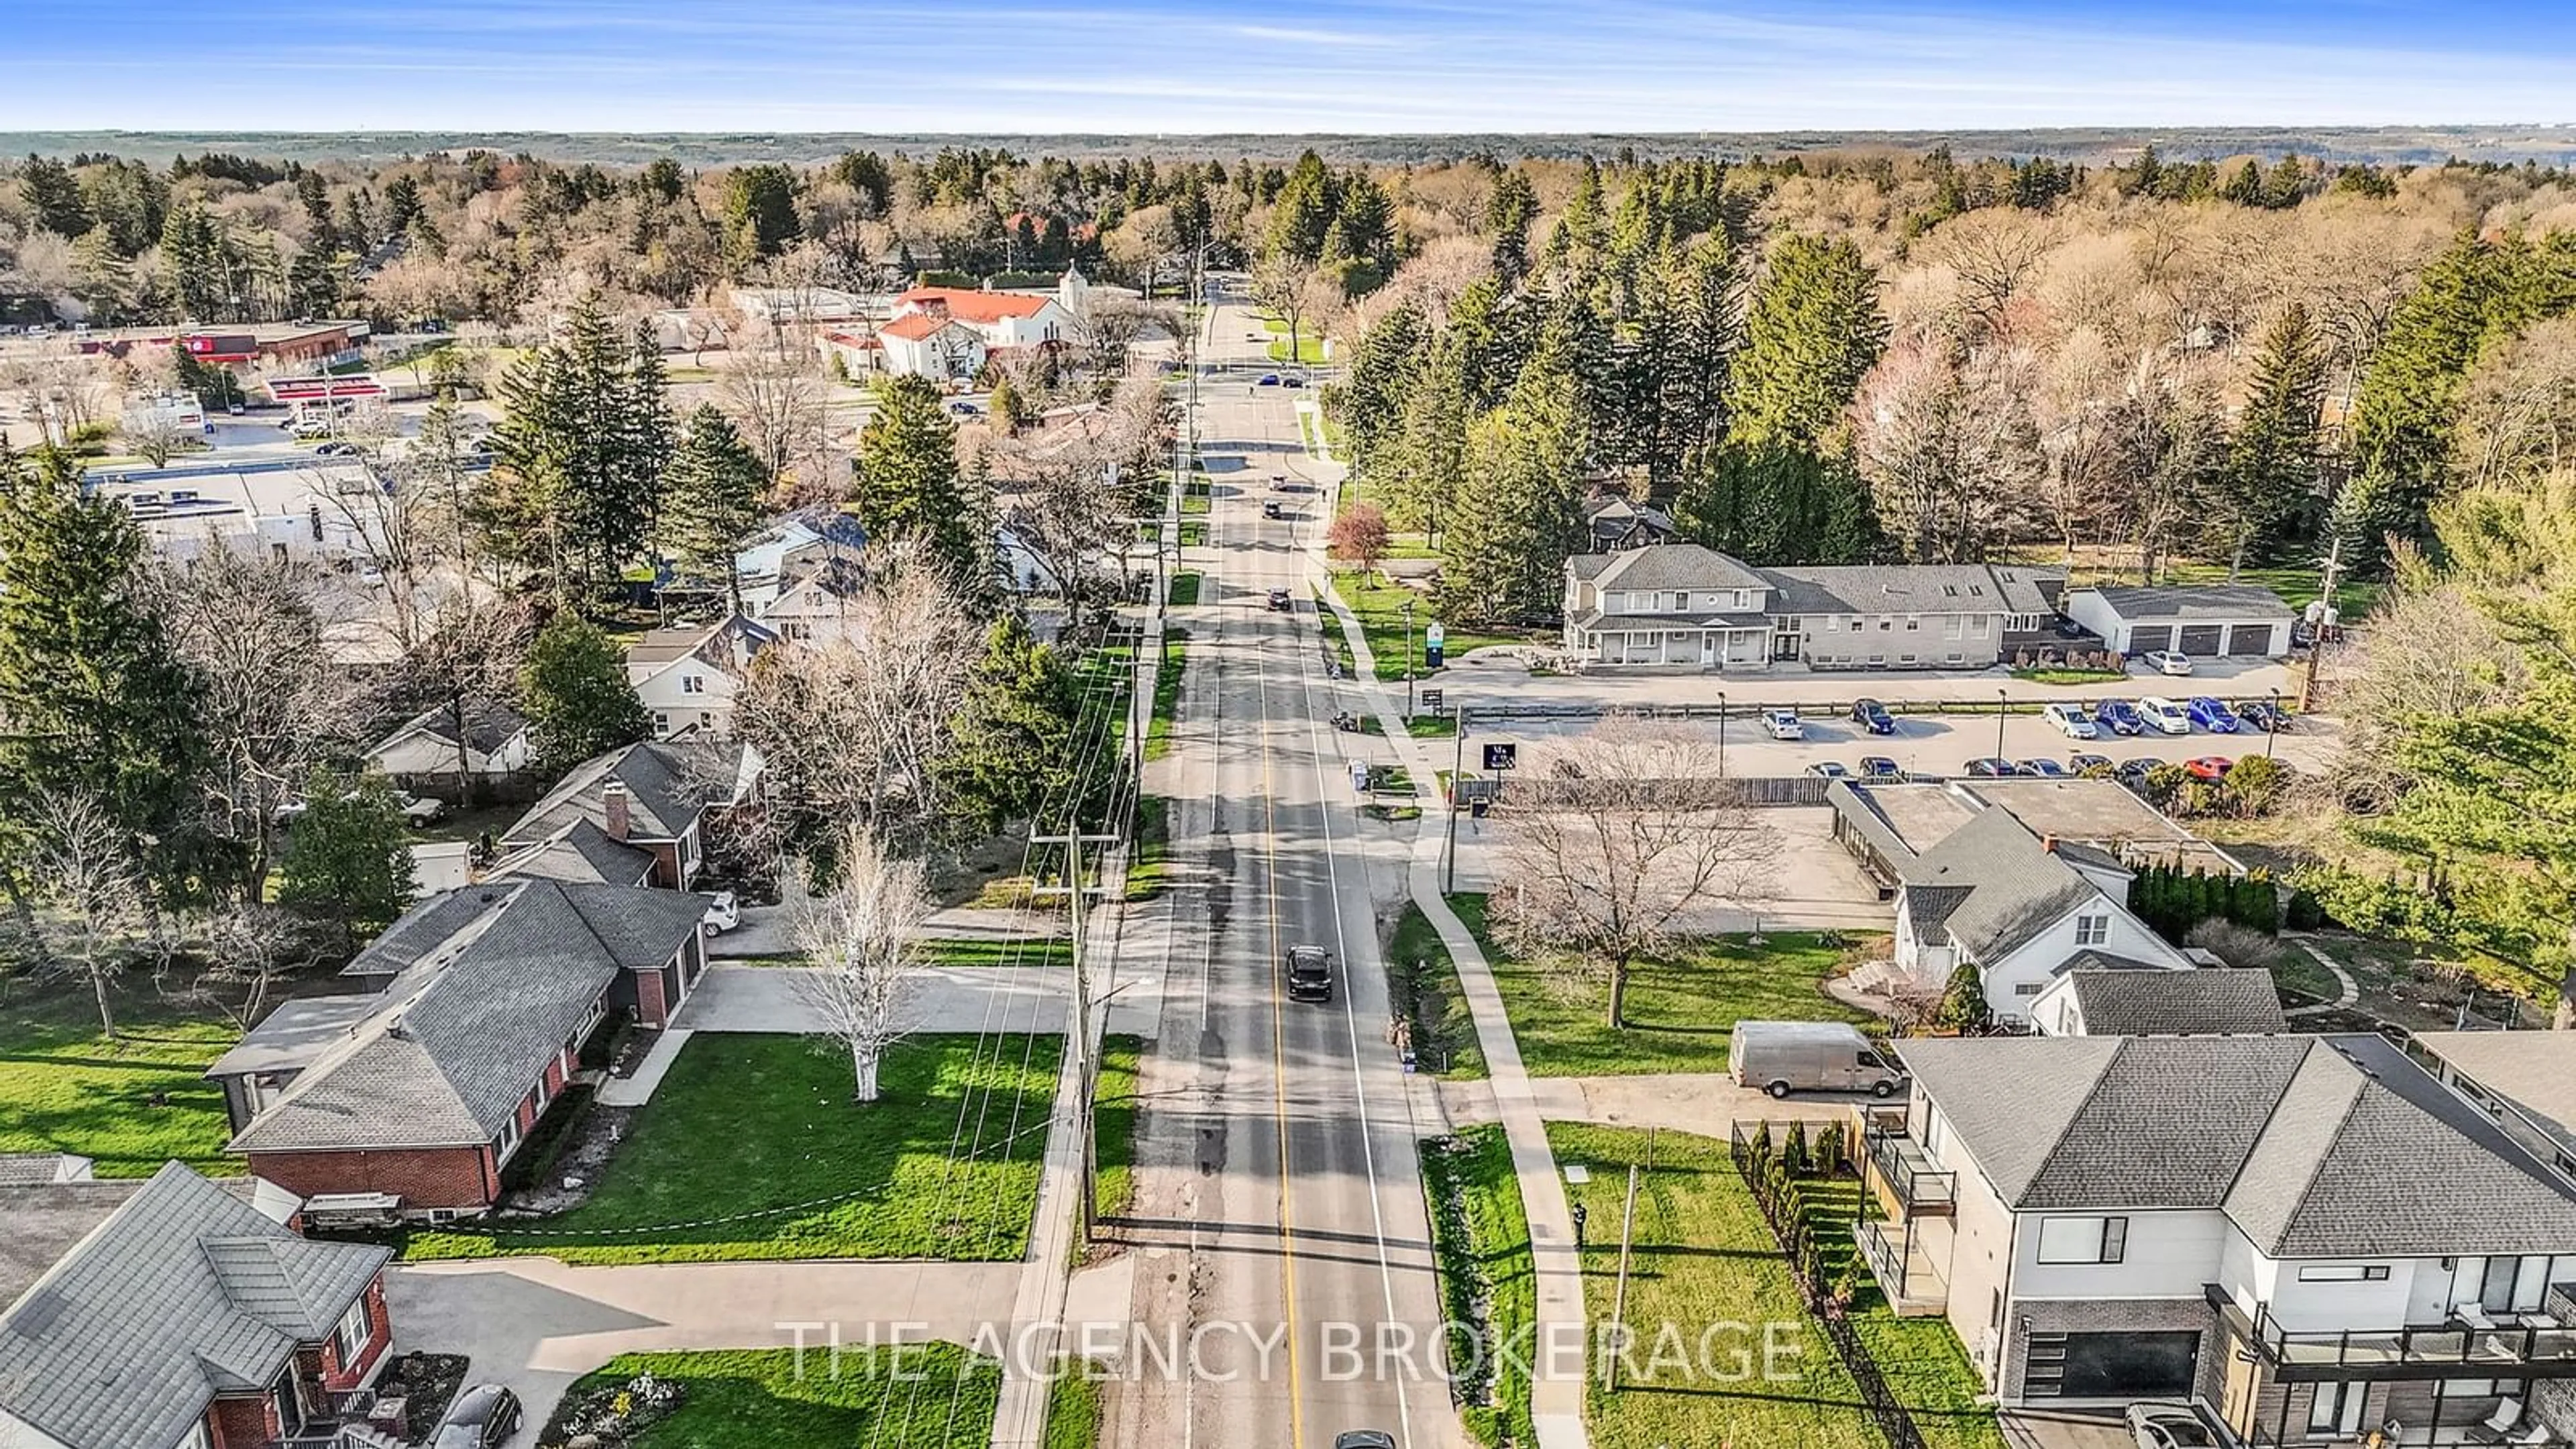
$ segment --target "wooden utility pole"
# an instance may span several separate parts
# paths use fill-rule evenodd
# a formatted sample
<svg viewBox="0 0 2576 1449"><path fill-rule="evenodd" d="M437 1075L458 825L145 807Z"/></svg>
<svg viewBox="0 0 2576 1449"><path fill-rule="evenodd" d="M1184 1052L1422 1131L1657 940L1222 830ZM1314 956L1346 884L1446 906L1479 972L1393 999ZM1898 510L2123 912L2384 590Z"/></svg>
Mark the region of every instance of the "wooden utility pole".
<svg viewBox="0 0 2576 1449"><path fill-rule="evenodd" d="M2302 714L2310 710L2318 676L2326 631L2335 615L2334 604L2335 588L2341 568L2340 557L2344 541L2339 532L2332 543L2324 564L2320 599L2323 606L2312 628L2310 645L2298 696L2298 709Z"/></svg>
<svg viewBox="0 0 2576 1449"><path fill-rule="evenodd" d="M1097 889L1085 882L1084 847L1115 844L1121 837L1115 834L1082 834L1071 826L1064 835L1032 836L1031 845L1062 845L1065 849L1065 884L1033 888L1032 895L1068 897L1073 981L1073 1002L1068 1035L1075 1062L1077 1118L1081 1159L1079 1178L1079 1242L1092 1242L1096 1228L1096 1136L1094 1114L1098 1065L1094 1042L1089 968L1085 948L1085 921L1089 899Z"/></svg>
<svg viewBox="0 0 2576 1449"><path fill-rule="evenodd" d="M1631 1163L1625 1201L1613 1309L1613 1350L1604 1369L1605 1386L1612 1391L1617 1390L1620 1365L1625 1356L1627 1337L1624 1321L1624 1307L1632 1250L1634 1221L1641 1174L1641 1166Z"/></svg>

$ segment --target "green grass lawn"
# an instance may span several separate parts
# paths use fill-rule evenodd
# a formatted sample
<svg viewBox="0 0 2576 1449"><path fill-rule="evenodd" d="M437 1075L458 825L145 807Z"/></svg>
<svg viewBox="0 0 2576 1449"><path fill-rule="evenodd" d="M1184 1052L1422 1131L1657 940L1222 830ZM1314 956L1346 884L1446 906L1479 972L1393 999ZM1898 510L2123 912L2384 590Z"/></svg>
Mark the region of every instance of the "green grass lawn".
<svg viewBox="0 0 2576 1449"><path fill-rule="evenodd" d="M1170 581L1167 599L1168 604L1175 607L1195 605L1199 602L1203 576L1194 570L1175 574Z"/></svg>
<svg viewBox="0 0 2576 1449"><path fill-rule="evenodd" d="M1866 944L1837 946L1813 932L1775 932L1756 950L1736 936L1713 939L1674 959L1644 962L1632 968L1625 1003L1626 1027L1615 1031L1606 1024L1606 983L1572 980L1571 975L1512 957L1494 938L1486 921L1484 896L1460 895L1450 899L1487 954L1529 1072L1541 1076L1725 1071L1733 1025L1739 1019L1845 1021L1868 1028L1877 1020L1824 994L1819 984L1846 960L1867 956Z"/></svg>
<svg viewBox="0 0 2576 1449"><path fill-rule="evenodd" d="M1157 665L1152 711L1143 753L1146 760L1158 760L1168 755L1172 747L1172 733L1176 716L1178 698L1187 663L1189 636L1185 630L1167 629L1165 643Z"/></svg>
<svg viewBox="0 0 2576 1449"><path fill-rule="evenodd" d="M1144 1038L1131 1034L1104 1034L1097 1072L1094 1111L1098 1212L1102 1218L1122 1216L1133 1207L1136 1133L1140 1116L1138 1086Z"/></svg>
<svg viewBox="0 0 2576 1449"><path fill-rule="evenodd" d="M584 1205L554 1217L415 1233L404 1248L411 1259L538 1254L586 1264L827 1258L1017 1259L1026 1251L1061 1043L1055 1036L1001 1038L978 1054L976 1037L920 1036L892 1048L880 1067L881 1101L863 1105L850 1102L850 1064L819 1037L701 1032L690 1039Z"/></svg>
<svg viewBox="0 0 2576 1449"><path fill-rule="evenodd" d="M87 988L34 990L20 986L0 1008L0 1153L68 1152L92 1157L100 1177L146 1177L174 1158L208 1174L238 1174L243 1164L222 1151L230 1135L221 1090L200 1073L240 1037L227 1022L189 1018L135 992L117 993L120 1034L104 1038ZM157 1092L166 1105L151 1105Z"/></svg>
<svg viewBox="0 0 2576 1449"><path fill-rule="evenodd" d="M1150 899L1166 887L1170 866L1169 801L1161 796L1143 795L1136 800L1135 835L1126 882L1126 898L1132 902Z"/></svg>
<svg viewBox="0 0 2576 1449"><path fill-rule="evenodd" d="M1420 1158L1446 1322L1474 1329L1486 1344L1530 1344L1536 1323L1534 1262L1524 1206L1503 1127L1490 1125L1467 1128L1449 1139L1423 1141ZM1535 1444L1527 1357L1486 1355L1487 1379L1463 1384L1461 1415L1471 1433L1486 1446ZM1477 1362L1471 1353L1453 1352L1450 1363L1462 1367Z"/></svg>
<svg viewBox="0 0 2576 1449"><path fill-rule="evenodd" d="M1334 590L1360 620L1381 680L1404 679L1408 629L1400 606L1409 601L1414 604L1411 639L1417 678L1437 683L1438 675L1423 671L1425 630L1437 617L1431 600L1420 592L1353 570L1334 573ZM1445 629L1445 655L1454 659L1475 648L1492 645L1529 642L1536 636L1528 631L1519 633L1476 631L1452 626Z"/></svg>
<svg viewBox="0 0 2576 1449"><path fill-rule="evenodd" d="M2076 685L2115 681L2128 678L2126 671L2099 670L2059 667L2035 667L2012 671L2012 677L2021 681L2052 685Z"/></svg>
<svg viewBox="0 0 2576 1449"><path fill-rule="evenodd" d="M1797 1446L1801 1449L1881 1449L1884 1441L1859 1405L1857 1387L1805 1309L1788 1266L1728 1159L1725 1142L1664 1131L1655 1137L1654 1167L1643 1179L1637 1206L1625 1317L1638 1345L1615 1393L1591 1375L1587 1420L1595 1449L1662 1449L1666 1446ZM1588 1215L1587 1249L1583 1255L1587 1306L1597 1332L1612 1320L1627 1169L1644 1158L1646 1133L1557 1123L1547 1129L1558 1163L1588 1166L1591 1181L1566 1189ZM1655 1341L1668 1323L1677 1332L1686 1364L1654 1354Z"/></svg>
<svg viewBox="0 0 2576 1449"><path fill-rule="evenodd" d="M1399 990L1398 1005L1412 1020L1417 1059L1424 1070L1463 1079L1485 1078L1487 1067L1450 953L1420 908L1408 901L1396 922L1383 952L1389 970L1391 990ZM1400 992L1409 983L1409 995Z"/></svg>
<svg viewBox="0 0 2576 1449"><path fill-rule="evenodd" d="M1297 341L1298 349L1296 360L1309 365L1322 364L1327 360L1323 340L1309 331L1301 331ZM1287 363L1290 359L1287 341L1283 335L1279 340L1268 342L1265 350L1269 361Z"/></svg>
<svg viewBox="0 0 2576 1449"><path fill-rule="evenodd" d="M1066 1370L1050 1384L1043 1449L1096 1449L1104 1422L1101 1383L1075 1370Z"/></svg>
<svg viewBox="0 0 2576 1449"><path fill-rule="evenodd" d="M835 1356L817 1347L799 1357L793 1348L620 1355L567 1390L565 1405L648 1372L684 1386L678 1410L631 1439L619 1440L624 1449L780 1449L784 1446L888 1444L913 1449L981 1449L991 1438L1001 1382L999 1365L950 1343L931 1343L869 1350L847 1349Z"/></svg>
<svg viewBox="0 0 2576 1449"><path fill-rule="evenodd" d="M1070 939L1025 939L994 937L932 939L921 944L928 964L957 968L1063 968L1071 966L1072 954Z"/></svg>
<svg viewBox="0 0 2576 1449"><path fill-rule="evenodd" d="M1859 1290L1850 1307L1851 1322L1894 1393L1907 1406L1931 1449L2001 1449L2003 1442L1992 1407L1976 1403L1983 1386L1946 1317L1899 1318L1890 1309L1865 1265L1853 1271ZM1802 1184L1809 1222L1828 1264L1828 1281L1834 1281L1858 1254L1850 1232L1862 1198L1856 1179L1810 1180Z"/></svg>

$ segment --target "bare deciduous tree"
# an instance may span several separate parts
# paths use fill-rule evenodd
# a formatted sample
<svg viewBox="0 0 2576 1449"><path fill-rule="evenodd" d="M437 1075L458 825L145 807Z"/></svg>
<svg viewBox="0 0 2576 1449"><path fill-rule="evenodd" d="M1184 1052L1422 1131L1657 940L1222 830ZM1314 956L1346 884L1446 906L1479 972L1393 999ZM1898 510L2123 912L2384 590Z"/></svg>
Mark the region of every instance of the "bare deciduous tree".
<svg viewBox="0 0 2576 1449"><path fill-rule="evenodd" d="M1720 902L1753 903L1772 894L1780 840L1758 810L1731 801L1718 778L1711 739L1667 726L1613 718L1586 735L1569 757L1568 783L1536 804L1498 811L1504 832L1503 880L1492 901L1492 919L1503 944L1522 955L1563 964L1607 985L1606 1021L1623 1027L1625 992L1634 962L1666 953L1684 940L1684 923L1694 910Z"/></svg>
<svg viewBox="0 0 2576 1449"><path fill-rule="evenodd" d="M182 424L171 408L151 404L129 414L119 428L119 437L126 446L156 467L164 467L194 436L193 430Z"/></svg>
<svg viewBox="0 0 2576 1449"><path fill-rule="evenodd" d="M187 985L171 993L175 999L212 1008L245 1032L259 1022L277 988L314 960L312 927L292 911L262 902L224 908L202 918L201 968Z"/></svg>
<svg viewBox="0 0 2576 1449"><path fill-rule="evenodd" d="M105 1036L118 1034L111 991L130 961L134 945L149 916L148 886L128 841L110 813L99 801L85 794L39 789L23 803L25 850L19 864L39 901L51 908L37 915L57 964L75 972L91 987Z"/></svg>
<svg viewBox="0 0 2576 1449"><path fill-rule="evenodd" d="M719 386L720 404L736 424L773 484L787 484L809 472L813 461L826 452L827 438L824 393L814 356L780 347L763 347L734 354Z"/></svg>
<svg viewBox="0 0 2576 1449"><path fill-rule="evenodd" d="M879 1099L878 1070L884 1052L902 1037L901 1009L919 959L918 933L931 908L920 861L891 855L873 830L863 823L851 825L836 844L837 881L829 890L797 903L792 914L792 937L815 969L797 978L798 996L819 1015L826 1032L847 1051L854 1075L853 1099L864 1104Z"/></svg>

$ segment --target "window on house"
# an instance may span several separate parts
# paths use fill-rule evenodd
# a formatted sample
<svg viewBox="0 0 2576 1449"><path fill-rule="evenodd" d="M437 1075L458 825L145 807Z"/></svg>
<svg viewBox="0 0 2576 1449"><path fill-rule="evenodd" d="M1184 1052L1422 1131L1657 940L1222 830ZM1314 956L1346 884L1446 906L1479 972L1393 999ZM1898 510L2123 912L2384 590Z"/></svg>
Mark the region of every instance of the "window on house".
<svg viewBox="0 0 2576 1449"><path fill-rule="evenodd" d="M2391 1275L2391 1267L2385 1264L2314 1264L2300 1266L2297 1279L2302 1282L2344 1282L2387 1281Z"/></svg>
<svg viewBox="0 0 2576 1449"><path fill-rule="evenodd" d="M2115 1264L2124 1260L2127 1220L2125 1216L2107 1217L2043 1217L2038 1242L2038 1261L2043 1264Z"/></svg>
<svg viewBox="0 0 2576 1449"><path fill-rule="evenodd" d="M2040 982L2020 982L2015 985L2015 995L2022 997L2033 997L2041 993L2046 983Z"/></svg>
<svg viewBox="0 0 2576 1449"><path fill-rule="evenodd" d="M1979 638L1987 637L1990 621L1988 616L1977 616L1971 622L1971 636Z"/></svg>
<svg viewBox="0 0 2576 1449"><path fill-rule="evenodd" d="M2107 914L2095 915L2079 915L2076 922L2076 944L2080 946L2098 946L2107 942L2110 918Z"/></svg>
<svg viewBox="0 0 2576 1449"><path fill-rule="evenodd" d="M681 689L684 694L703 694L705 686L705 677L696 675L688 675L681 678Z"/></svg>
<svg viewBox="0 0 2576 1449"><path fill-rule="evenodd" d="M1919 616L1910 615L1906 618L1905 626L1908 631L1915 631L1920 629L1920 621Z"/></svg>
<svg viewBox="0 0 2576 1449"><path fill-rule="evenodd" d="M495 1160L505 1159L513 1152L520 1139L520 1130L517 1118L515 1112L503 1125L495 1141Z"/></svg>
<svg viewBox="0 0 2576 1449"><path fill-rule="evenodd" d="M671 726L668 714L662 711L653 711L652 716L656 736L669 735Z"/></svg>
<svg viewBox="0 0 2576 1449"><path fill-rule="evenodd" d="M355 1365L373 1332L367 1296L362 1294L335 1327L333 1338L339 1362L344 1369Z"/></svg>
<svg viewBox="0 0 2576 1449"><path fill-rule="evenodd" d="M1673 596L1673 607L1675 611L1687 611L1690 607L1690 596L1688 592L1676 592Z"/></svg>

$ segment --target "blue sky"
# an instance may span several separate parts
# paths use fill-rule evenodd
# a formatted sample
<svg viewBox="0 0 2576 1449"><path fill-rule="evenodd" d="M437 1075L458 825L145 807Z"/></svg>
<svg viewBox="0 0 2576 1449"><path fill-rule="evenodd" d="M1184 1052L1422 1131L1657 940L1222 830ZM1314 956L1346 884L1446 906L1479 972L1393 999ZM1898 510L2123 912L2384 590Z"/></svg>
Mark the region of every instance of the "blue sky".
<svg viewBox="0 0 2576 1449"><path fill-rule="evenodd" d="M1399 0L1395 3L1096 0L834 4L800 0L432 0L425 4L0 0L0 129L394 129L1034 131L1044 132L1737 130L2231 124L2514 123L2576 119L2576 5L2563 0L2189 0L1860 0L1855 5L1709 4L1686 0Z"/></svg>

